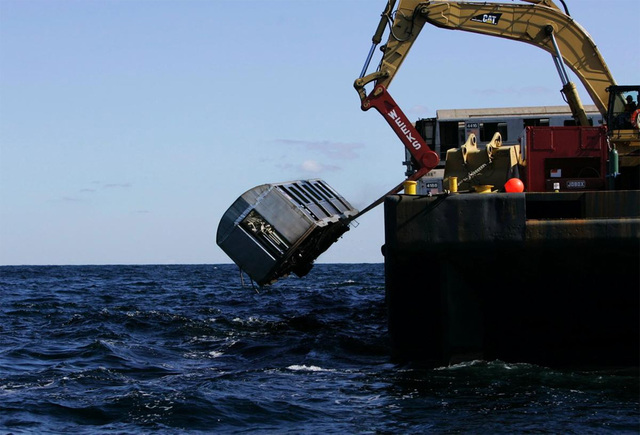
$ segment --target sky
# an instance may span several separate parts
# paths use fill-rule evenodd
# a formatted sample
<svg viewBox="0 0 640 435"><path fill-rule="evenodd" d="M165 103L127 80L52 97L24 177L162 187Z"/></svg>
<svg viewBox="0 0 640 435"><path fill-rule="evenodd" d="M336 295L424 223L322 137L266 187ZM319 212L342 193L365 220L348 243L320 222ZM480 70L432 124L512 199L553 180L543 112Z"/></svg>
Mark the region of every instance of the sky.
<svg viewBox="0 0 640 435"><path fill-rule="evenodd" d="M403 145L376 111L362 112L353 84L362 67L386 0L45 0L0 0L0 265L151 264L215 264L232 262L214 241L222 213L244 192L260 184L320 177L360 210L403 180ZM437 109L562 105L561 83L549 54L535 47L512 41L426 26L388 90L411 120L435 115ZM637 28L640 5L636 0L565 0L573 17L591 34L619 85L640 83L640 39ZM358 224L317 260L324 263L383 262L384 220L382 205L358 219ZM584 104L591 104L591 99L572 72Z"/></svg>

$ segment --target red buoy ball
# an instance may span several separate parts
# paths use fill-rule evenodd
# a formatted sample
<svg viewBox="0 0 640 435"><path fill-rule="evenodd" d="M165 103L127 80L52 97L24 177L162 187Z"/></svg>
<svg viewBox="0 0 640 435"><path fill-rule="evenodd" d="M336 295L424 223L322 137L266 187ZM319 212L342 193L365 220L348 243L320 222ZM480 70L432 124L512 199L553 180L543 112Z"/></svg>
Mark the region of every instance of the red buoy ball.
<svg viewBox="0 0 640 435"><path fill-rule="evenodd" d="M516 178L511 178L504 185L506 192L511 193L520 193L524 191L524 185L523 183L520 179Z"/></svg>

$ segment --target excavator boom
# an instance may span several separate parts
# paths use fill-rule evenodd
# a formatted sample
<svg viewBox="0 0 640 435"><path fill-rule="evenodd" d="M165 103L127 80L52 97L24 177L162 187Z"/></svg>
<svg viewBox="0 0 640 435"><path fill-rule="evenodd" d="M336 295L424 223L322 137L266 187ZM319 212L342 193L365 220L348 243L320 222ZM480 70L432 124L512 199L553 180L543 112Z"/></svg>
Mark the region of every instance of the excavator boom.
<svg viewBox="0 0 640 435"><path fill-rule="evenodd" d="M389 38L383 49L383 57L379 69L371 74L362 76L354 83L362 98L365 93L361 89L368 83L374 81L388 88L424 25L428 23L441 28L453 30L460 30L509 39L527 43L543 49L554 56L560 55L563 62L577 75L600 112L605 115L607 111L607 87L615 85L615 81L599 51L588 33L564 11L550 0L538 1L530 0L523 4L475 2L400 0L394 15L390 13L382 19L393 19Z"/></svg>

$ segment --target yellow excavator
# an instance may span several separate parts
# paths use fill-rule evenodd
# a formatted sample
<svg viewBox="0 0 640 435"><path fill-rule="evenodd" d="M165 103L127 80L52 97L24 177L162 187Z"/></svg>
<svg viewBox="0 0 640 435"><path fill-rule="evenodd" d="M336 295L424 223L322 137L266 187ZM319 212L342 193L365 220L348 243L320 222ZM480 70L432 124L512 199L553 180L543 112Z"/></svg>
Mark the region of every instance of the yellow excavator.
<svg viewBox="0 0 640 435"><path fill-rule="evenodd" d="M621 86L617 84L591 37L571 16L563 0L561 9L553 0L524 0L521 4L480 2L400 0L395 8L396 0L388 0L372 40L372 45L361 73L354 85L360 97L363 111L374 107L383 115L412 155L419 169L409 179L418 179L438 164L438 156L427 145L388 93L387 89L424 25L428 23L444 29L460 30L520 41L539 47L551 54L563 85L562 92L578 125L588 126L588 120L574 83L570 81L565 65L578 77L606 122L609 145L619 159L624 188L638 188L640 159L640 112L639 107L640 85ZM388 25L390 30L387 42L380 48L383 54L376 72L366 74L370 63ZM373 82L375 88L368 94L365 87Z"/></svg>

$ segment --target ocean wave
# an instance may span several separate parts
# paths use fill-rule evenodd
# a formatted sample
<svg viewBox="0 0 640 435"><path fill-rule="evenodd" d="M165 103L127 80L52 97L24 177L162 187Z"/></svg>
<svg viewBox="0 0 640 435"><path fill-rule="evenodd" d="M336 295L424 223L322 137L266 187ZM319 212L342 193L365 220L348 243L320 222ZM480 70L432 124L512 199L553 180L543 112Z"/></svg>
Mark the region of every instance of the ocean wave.
<svg viewBox="0 0 640 435"><path fill-rule="evenodd" d="M291 365L287 367L288 370L295 371L319 372L334 372L337 370L332 369L328 369L317 366L311 365Z"/></svg>

